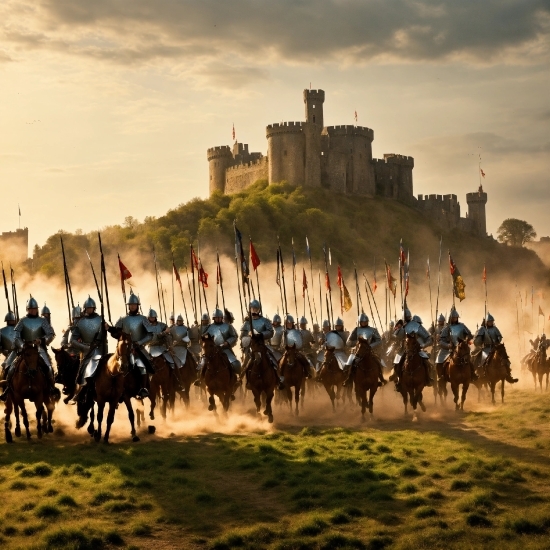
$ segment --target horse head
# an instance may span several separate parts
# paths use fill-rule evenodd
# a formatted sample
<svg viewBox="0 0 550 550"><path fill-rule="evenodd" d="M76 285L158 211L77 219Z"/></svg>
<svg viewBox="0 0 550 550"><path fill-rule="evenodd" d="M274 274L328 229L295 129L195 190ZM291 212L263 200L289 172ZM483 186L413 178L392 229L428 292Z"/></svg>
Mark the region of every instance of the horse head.
<svg viewBox="0 0 550 550"><path fill-rule="evenodd" d="M496 343L493 348L493 360L500 363L504 366L510 366L511 363L505 347L504 343Z"/></svg>
<svg viewBox="0 0 550 550"><path fill-rule="evenodd" d="M21 353L21 357L29 371L33 371L37 370L39 362L39 346L34 343L25 343Z"/></svg>
<svg viewBox="0 0 550 550"><path fill-rule="evenodd" d="M58 348L52 347L51 350L53 351L57 367L57 372L55 376L56 383L63 384L65 389L72 384L74 385L75 378L79 363L78 357L70 354L63 348Z"/></svg>
<svg viewBox="0 0 550 550"><path fill-rule="evenodd" d="M129 367L130 360L130 356L132 349L132 344L133 346L131 335L126 333L122 332L120 337L117 343L116 350L116 354L120 360L121 370L124 373L128 371Z"/></svg>
<svg viewBox="0 0 550 550"><path fill-rule="evenodd" d="M406 335L405 344L405 350L406 354L410 355L414 355L420 353L421 347L418 341L416 331Z"/></svg>

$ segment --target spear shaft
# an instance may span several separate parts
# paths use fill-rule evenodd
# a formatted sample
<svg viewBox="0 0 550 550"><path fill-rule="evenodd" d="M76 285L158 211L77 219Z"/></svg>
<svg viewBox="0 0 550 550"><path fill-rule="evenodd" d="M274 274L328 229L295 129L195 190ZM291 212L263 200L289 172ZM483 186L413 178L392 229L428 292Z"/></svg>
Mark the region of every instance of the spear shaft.
<svg viewBox="0 0 550 550"><path fill-rule="evenodd" d="M99 246L101 258L102 284L103 293L105 296L105 300L107 305L107 309L109 321L110 324L112 324L111 318L110 305L107 280L106 269L104 259L104 255L102 246L102 242L100 233L98 231L98 236Z"/></svg>

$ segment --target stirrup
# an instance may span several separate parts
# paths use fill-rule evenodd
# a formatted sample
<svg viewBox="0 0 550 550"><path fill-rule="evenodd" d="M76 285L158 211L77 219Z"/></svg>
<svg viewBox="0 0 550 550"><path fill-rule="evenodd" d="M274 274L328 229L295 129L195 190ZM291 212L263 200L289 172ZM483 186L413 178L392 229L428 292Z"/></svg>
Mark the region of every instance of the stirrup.
<svg viewBox="0 0 550 550"><path fill-rule="evenodd" d="M142 399L149 396L149 391L145 388L141 388L138 392L138 397L140 397Z"/></svg>

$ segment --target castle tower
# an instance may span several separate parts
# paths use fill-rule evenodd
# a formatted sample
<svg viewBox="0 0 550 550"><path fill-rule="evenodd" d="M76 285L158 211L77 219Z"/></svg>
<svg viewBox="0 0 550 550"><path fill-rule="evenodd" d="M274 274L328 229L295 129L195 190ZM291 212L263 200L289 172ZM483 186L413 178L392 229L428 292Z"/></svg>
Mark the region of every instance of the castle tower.
<svg viewBox="0 0 550 550"><path fill-rule="evenodd" d="M224 193L225 189L226 173L226 169L233 164L233 156L229 146L220 146L216 147L210 148L207 151L207 157L209 164L209 194L212 195L214 191L218 191Z"/></svg>
<svg viewBox="0 0 550 550"><path fill-rule="evenodd" d="M269 171L268 176L269 184L280 182L284 180L293 185L304 185L305 179L305 142L302 122L285 122L280 124L273 124L266 127L266 134L268 145Z"/></svg>
<svg viewBox="0 0 550 550"><path fill-rule="evenodd" d="M475 231L479 236L486 236L487 233L486 228L486 211L485 206L487 202L487 194L483 190L482 185L480 185L478 191L474 193L469 193L466 195L468 207L468 217L474 225Z"/></svg>
<svg viewBox="0 0 550 550"><path fill-rule="evenodd" d="M305 108L306 123L313 123L319 125L319 134L324 127L323 110L323 105L325 97L325 92L322 90L311 90L305 89L303 93Z"/></svg>

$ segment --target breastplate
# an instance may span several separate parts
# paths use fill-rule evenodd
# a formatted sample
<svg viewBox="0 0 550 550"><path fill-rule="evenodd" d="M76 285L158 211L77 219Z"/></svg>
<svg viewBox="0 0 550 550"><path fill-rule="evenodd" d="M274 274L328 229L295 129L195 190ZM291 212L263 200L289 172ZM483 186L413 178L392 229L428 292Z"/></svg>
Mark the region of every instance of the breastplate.
<svg viewBox="0 0 550 550"><path fill-rule="evenodd" d="M174 346L181 346L186 344L182 341L188 334L188 329L184 325L178 326L180 325L176 325L170 328L170 332L172 336L173 340Z"/></svg>
<svg viewBox="0 0 550 550"><path fill-rule="evenodd" d="M227 324L223 323L219 325L211 324L208 328L207 333L213 337L215 344L219 346L225 342L229 337L229 329Z"/></svg>
<svg viewBox="0 0 550 550"><path fill-rule="evenodd" d="M252 325L255 330L260 333L264 332L264 331L268 330L265 320L265 318L261 317L260 318L252 320Z"/></svg>
<svg viewBox="0 0 550 550"><path fill-rule="evenodd" d="M357 339L361 338L368 341L370 343L372 340L374 333L374 329L371 327L366 326L368 327L358 327L357 330Z"/></svg>
<svg viewBox="0 0 550 550"><path fill-rule="evenodd" d="M484 340L485 345L490 345L500 343L500 334L497 328L493 326L485 329L486 333Z"/></svg>
<svg viewBox="0 0 550 550"><path fill-rule="evenodd" d="M102 321L101 316L97 315L93 317L85 317L81 319L78 323L78 330L83 342L87 344L91 344L97 336L101 328Z"/></svg>
<svg viewBox="0 0 550 550"><path fill-rule="evenodd" d="M274 334L270 341L270 344L275 347L280 347L282 343L283 333L284 335L284 330L282 326L277 326L279 327L274 327Z"/></svg>
<svg viewBox="0 0 550 550"><path fill-rule="evenodd" d="M455 345L457 345L459 339L464 340L469 336L464 324L460 323L456 323L458 324L449 325L450 338Z"/></svg>
<svg viewBox="0 0 550 550"><path fill-rule="evenodd" d="M345 343L342 338L338 332L332 331L326 334L325 342L327 347L335 348L337 350L343 350L345 347Z"/></svg>
<svg viewBox="0 0 550 550"><path fill-rule="evenodd" d="M295 329L289 329L286 334L286 346L290 347L295 345L296 349L302 349L303 345L302 336L299 330Z"/></svg>
<svg viewBox="0 0 550 550"><path fill-rule="evenodd" d="M10 351L14 350L15 334L15 326L7 326L0 329L1 341L1 346L3 350Z"/></svg>
<svg viewBox="0 0 550 550"><path fill-rule="evenodd" d="M21 320L22 326L20 332L21 337L24 342L31 342L44 336L44 332L43 325L44 320L39 317L36 318L26 317Z"/></svg>
<svg viewBox="0 0 550 550"><path fill-rule="evenodd" d="M121 327L123 331L131 336L133 342L137 342L146 336L147 332L143 322L147 320L143 315L129 316L122 318Z"/></svg>

